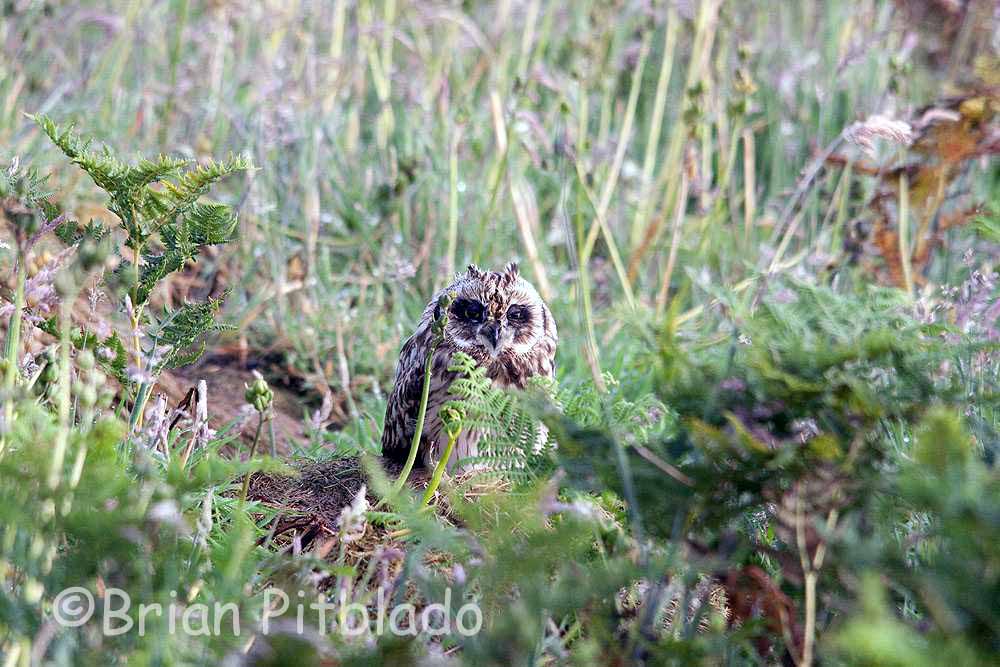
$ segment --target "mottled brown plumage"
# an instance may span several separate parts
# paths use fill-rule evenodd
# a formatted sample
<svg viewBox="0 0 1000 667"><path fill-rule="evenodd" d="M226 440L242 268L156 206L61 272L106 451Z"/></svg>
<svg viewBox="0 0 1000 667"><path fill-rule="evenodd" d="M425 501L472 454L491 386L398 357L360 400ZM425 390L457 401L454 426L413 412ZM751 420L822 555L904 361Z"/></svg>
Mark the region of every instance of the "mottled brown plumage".
<svg viewBox="0 0 1000 667"><path fill-rule="evenodd" d="M451 285L438 292L429 302L413 335L404 343L396 369L395 383L388 402L382 439L383 455L394 460L406 459L413 438L423 384L425 358L432 343L432 324L441 314L437 305L442 294L453 293L455 297L450 306L443 340L433 354L431 384L424 428L421 439L419 460L427 466L436 462L448 439L437 414L441 406L453 398L448 391L456 375L448 370L453 353L459 350L476 360L496 386L524 388L532 376L553 377L555 352L558 338L555 322L547 306L532 285L520 276L516 264L510 263L501 271L484 271L473 265ZM456 443L449 467L467 457L477 455L479 433L463 432Z"/></svg>

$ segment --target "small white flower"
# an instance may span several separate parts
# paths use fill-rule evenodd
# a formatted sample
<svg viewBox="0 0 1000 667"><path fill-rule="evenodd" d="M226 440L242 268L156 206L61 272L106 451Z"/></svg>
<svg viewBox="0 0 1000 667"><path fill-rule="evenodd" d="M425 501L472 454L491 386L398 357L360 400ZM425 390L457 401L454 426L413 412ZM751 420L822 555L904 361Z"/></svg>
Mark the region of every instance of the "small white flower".
<svg viewBox="0 0 1000 667"><path fill-rule="evenodd" d="M366 495L366 486L362 485L351 504L342 509L338 522L342 540L347 543L360 539L365 532L366 524L366 513L369 508Z"/></svg>
<svg viewBox="0 0 1000 667"><path fill-rule="evenodd" d="M208 537L213 527L213 494L210 489L205 498L202 507L202 512L196 523L197 533L195 539L196 544L206 549L208 545Z"/></svg>
<svg viewBox="0 0 1000 667"><path fill-rule="evenodd" d="M170 525L186 532L187 526L184 522L180 511L177 502L171 499L160 501L152 505L148 513L149 520L158 523Z"/></svg>

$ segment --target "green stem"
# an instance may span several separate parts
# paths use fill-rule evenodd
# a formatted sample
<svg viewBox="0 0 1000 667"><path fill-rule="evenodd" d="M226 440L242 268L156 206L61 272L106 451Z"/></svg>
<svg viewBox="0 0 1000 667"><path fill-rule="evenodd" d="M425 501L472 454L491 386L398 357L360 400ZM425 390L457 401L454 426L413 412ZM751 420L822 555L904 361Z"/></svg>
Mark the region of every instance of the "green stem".
<svg viewBox="0 0 1000 667"><path fill-rule="evenodd" d="M175 103L178 66L182 55L181 51L183 31L188 17L188 0L181 0L175 3L175 25L168 52L169 64L169 76L168 91L161 116L168 121L161 124L159 134L159 143L161 150L166 150L166 144L168 136L167 131Z"/></svg>
<svg viewBox="0 0 1000 667"><path fill-rule="evenodd" d="M277 458L278 455L276 446L276 442L273 413L268 420L268 431L270 446L270 451L272 458Z"/></svg>
<svg viewBox="0 0 1000 667"><path fill-rule="evenodd" d="M450 281L454 276L456 265L459 213L458 190L458 147L460 139L460 130L453 124L450 150L449 155L449 226L447 252L447 266L446 279Z"/></svg>
<svg viewBox="0 0 1000 667"><path fill-rule="evenodd" d="M253 460L259 441L264 419L264 412L258 412L258 421L253 441L250 450L248 458L248 462ZM240 497L240 505L245 504L248 493L251 473L247 472L244 477Z"/></svg>
<svg viewBox="0 0 1000 667"><path fill-rule="evenodd" d="M630 235L632 250L638 246L649 214L650 206L654 198L653 179L659 147L663 119L666 107L667 95L673 65L679 22L676 10L672 7L667 10L667 21L664 33L663 54L654 99L653 111L644 155L641 184L645 191L638 204Z"/></svg>
<svg viewBox="0 0 1000 667"><path fill-rule="evenodd" d="M14 310L11 314L5 348L5 359L7 363L5 381L5 387L8 392L12 390L17 376L17 355L19 343L22 316L24 305L24 290L26 279L25 257L20 257L18 263L18 270L16 280L14 300Z"/></svg>
<svg viewBox="0 0 1000 667"><path fill-rule="evenodd" d="M431 381L432 360L436 344L428 352L425 361L425 370L421 397L414 434L406 462L394 486L394 491L398 492L405 484L414 465L418 451L424 425Z"/></svg>
<svg viewBox="0 0 1000 667"><path fill-rule="evenodd" d="M432 477L427 487L422 500L422 505L428 505L439 485L452 454L454 446L461 431L461 426L453 432L449 431L448 441L445 449L433 472Z"/></svg>
<svg viewBox="0 0 1000 667"><path fill-rule="evenodd" d="M52 457L48 480L48 488L53 489L58 487L61 481L63 467L68 444L68 439L70 428L70 405L71 401L70 388L71 381L70 368L70 348L71 308L76 295L66 295L61 302L60 329L60 349L57 406L58 410L58 427L52 452Z"/></svg>
<svg viewBox="0 0 1000 667"><path fill-rule="evenodd" d="M142 415L146 404L151 393L152 383L144 382L140 384L129 420L130 431L134 431L142 426Z"/></svg>
<svg viewBox="0 0 1000 667"><path fill-rule="evenodd" d="M909 185L907 176L904 172L899 178L899 203L898 224L899 230L898 239L901 265L906 293L912 300L914 292L911 261L911 254L909 242Z"/></svg>
<svg viewBox="0 0 1000 667"><path fill-rule="evenodd" d="M133 263L134 275L134 284L131 291L131 326L136 367L139 375L141 376L143 369L141 344L139 330L141 319L141 308L138 302L139 287L141 276L139 264L141 253L141 244L136 244L134 251ZM144 408L152 388L152 383L142 382L137 392L130 419L130 431L142 427Z"/></svg>
<svg viewBox="0 0 1000 667"><path fill-rule="evenodd" d="M576 249L578 253L576 258L577 268L577 285L579 292L579 312L584 325L586 346L584 351L595 385L600 392L604 393L606 388L600 366L600 359L593 319L588 273L585 268L587 260L583 255L584 225L581 202L581 194L584 184L580 181L577 193L577 210L575 216L576 236L577 240Z"/></svg>
<svg viewBox="0 0 1000 667"><path fill-rule="evenodd" d="M486 226L487 222L496 219L496 212L498 205L498 196L504 175L507 171L509 152L509 146L505 145L502 150L497 162L493 180L490 188L486 214L480 220L479 237L476 254L472 260L476 262L482 262L485 255Z"/></svg>
<svg viewBox="0 0 1000 667"><path fill-rule="evenodd" d="M4 357L6 364L6 371L4 381L5 392L4 401L4 423L8 429L13 423L14 407L13 391L18 371L18 352L20 344L20 335L22 314L24 306L24 290L26 279L26 257L22 256L18 258L18 269L16 279L14 299L14 309L11 315L8 330L8 335L6 340ZM2 456L6 446L6 434L0 436L0 456Z"/></svg>

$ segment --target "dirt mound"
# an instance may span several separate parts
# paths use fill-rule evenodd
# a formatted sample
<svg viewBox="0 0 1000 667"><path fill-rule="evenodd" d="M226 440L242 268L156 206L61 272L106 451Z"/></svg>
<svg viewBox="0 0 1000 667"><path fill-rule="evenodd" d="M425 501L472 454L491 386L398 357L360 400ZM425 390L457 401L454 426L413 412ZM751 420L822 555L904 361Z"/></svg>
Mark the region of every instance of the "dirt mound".
<svg viewBox="0 0 1000 667"><path fill-rule="evenodd" d="M235 422L240 429L241 436L246 440L252 439L256 424L255 419L245 419L247 403L244 397L245 387L254 381L253 370L260 366L252 361L242 362L236 356L215 354L207 356L192 366L162 373L156 388L157 392L166 394L170 408L179 405L200 380L206 380L210 404L209 421L211 428L218 429ZM299 393L275 383L269 383L274 396L272 408L274 422L276 449L279 454L288 454L292 451L294 442L305 439L306 434L303 416L302 398Z"/></svg>
<svg viewBox="0 0 1000 667"><path fill-rule="evenodd" d="M354 500L362 486L366 484L368 505L373 508L380 500L372 491L361 463L357 458L340 458L321 462L303 462L294 466L299 474L292 476L257 473L251 479L248 497L272 508L279 509L279 514L270 532L270 539L279 543L294 543L295 550L306 550L338 535L338 523L342 510ZM416 489L424 489L430 477L425 469L416 469L411 473L409 484ZM377 542L393 542L387 529L380 527L370 536ZM392 462L382 461L383 467L390 479L399 474L400 466Z"/></svg>

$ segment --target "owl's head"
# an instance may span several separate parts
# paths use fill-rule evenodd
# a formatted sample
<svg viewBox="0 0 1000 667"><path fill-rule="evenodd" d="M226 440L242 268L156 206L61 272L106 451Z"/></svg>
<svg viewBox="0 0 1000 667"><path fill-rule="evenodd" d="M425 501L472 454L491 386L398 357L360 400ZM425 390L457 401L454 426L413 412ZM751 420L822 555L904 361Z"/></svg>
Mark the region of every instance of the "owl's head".
<svg viewBox="0 0 1000 667"><path fill-rule="evenodd" d="M457 348L471 355L495 360L509 354L523 354L529 352L544 335L546 327L552 328L551 316L547 307L533 286L520 276L517 264L512 262L506 265L502 271L485 271L471 264L466 272L448 289L456 295L449 308L446 335Z"/></svg>

